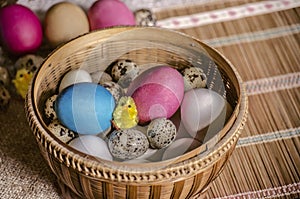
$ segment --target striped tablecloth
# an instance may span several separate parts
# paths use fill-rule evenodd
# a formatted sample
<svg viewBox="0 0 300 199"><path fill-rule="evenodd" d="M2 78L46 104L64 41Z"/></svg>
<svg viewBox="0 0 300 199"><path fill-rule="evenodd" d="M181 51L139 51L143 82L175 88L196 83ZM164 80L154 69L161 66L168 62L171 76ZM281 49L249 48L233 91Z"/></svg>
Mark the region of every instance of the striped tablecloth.
<svg viewBox="0 0 300 199"><path fill-rule="evenodd" d="M222 0L127 0L123 1L133 10L140 8L151 8L158 18L157 26L177 30L197 38L214 47L227 57L237 69L244 81L249 98L249 114L247 124L238 143L237 147L225 168L218 178L213 182L207 192L207 198L300 198L300 141L299 137L300 129L300 0L279 0L275 1L241 0L222 1ZM18 98L12 98L8 111L0 113L0 198L43 198L60 199L62 195L55 178L40 155L36 144L27 124L23 108L23 101ZM19 3L29 6L40 14L54 3L59 1L50 1L20 0ZM79 1L75 2L86 8L94 1ZM12 64L1 56L0 64Z"/></svg>

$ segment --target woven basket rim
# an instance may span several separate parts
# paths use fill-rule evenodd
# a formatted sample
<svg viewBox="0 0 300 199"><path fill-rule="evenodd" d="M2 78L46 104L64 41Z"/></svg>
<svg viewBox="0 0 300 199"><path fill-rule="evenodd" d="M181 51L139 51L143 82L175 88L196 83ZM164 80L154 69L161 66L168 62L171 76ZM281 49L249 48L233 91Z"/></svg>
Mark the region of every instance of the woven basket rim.
<svg viewBox="0 0 300 199"><path fill-rule="evenodd" d="M44 124L40 122L41 118L35 105L34 106L33 86L39 69L33 78L26 99L26 112L28 120L31 123L38 129L35 133L37 141L41 143L49 154L53 155L57 160L63 164L89 176L108 180L112 180L126 182L144 182L146 183L150 181L168 181L173 178L185 177L189 175L193 175L202 170L213 163L236 143L241 130L245 124L247 113L248 100L242 80L235 67L220 53L215 49L202 42L196 38L177 31L154 27L142 27L132 26L130 27L115 27L91 32L78 37L66 43L74 42L77 38L81 38L88 34L99 34L100 31L109 31L112 29L118 29L122 31L138 29L147 29L152 28L157 29L175 34L179 34L192 39L209 49L215 52L224 60L228 63L238 82L240 96L238 98L238 103L233 113L236 118L234 123L224 137L214 146L209 150L196 156L178 163L172 164L154 169L156 170L150 169L153 165L163 164L165 161L160 162L136 164L112 162L117 166L114 168L111 167L112 161L100 160L93 160L90 156L80 153L49 135ZM55 53L67 44L63 44L48 55L44 62ZM146 165L148 169L142 170L136 169Z"/></svg>

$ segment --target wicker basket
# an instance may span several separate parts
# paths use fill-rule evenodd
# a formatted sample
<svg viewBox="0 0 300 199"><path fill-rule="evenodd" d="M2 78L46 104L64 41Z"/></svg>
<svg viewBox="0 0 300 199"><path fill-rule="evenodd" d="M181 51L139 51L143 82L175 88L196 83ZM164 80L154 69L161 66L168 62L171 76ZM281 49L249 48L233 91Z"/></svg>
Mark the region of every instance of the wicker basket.
<svg viewBox="0 0 300 199"><path fill-rule="evenodd" d="M84 198L188 198L201 194L218 175L228 160L233 151L246 120L247 110L247 98L239 75L234 67L220 53L196 39L180 33L159 28L143 27L117 27L98 31L92 32L77 38L63 45L50 54L35 74L26 99L26 111L29 124L35 135L42 154L57 177L74 195ZM67 71L81 67L91 72L106 69L115 59L124 58L133 60L141 67L147 68L157 64L168 64L178 69L188 66L194 66L198 64L202 64L200 59L203 54L210 57L212 62L204 70L208 78L208 88L216 91L225 97L233 108L232 113L223 129L199 147L175 159L158 162L138 164L123 163L98 159L79 152L63 143L47 129L47 121L44 116L43 111L44 101L51 95L56 92L60 79Z"/></svg>

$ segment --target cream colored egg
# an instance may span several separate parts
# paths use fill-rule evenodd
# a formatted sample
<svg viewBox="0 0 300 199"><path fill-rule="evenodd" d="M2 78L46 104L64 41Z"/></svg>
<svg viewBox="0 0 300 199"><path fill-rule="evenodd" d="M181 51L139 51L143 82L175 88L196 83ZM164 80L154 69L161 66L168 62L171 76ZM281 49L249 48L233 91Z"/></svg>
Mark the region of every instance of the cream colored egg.
<svg viewBox="0 0 300 199"><path fill-rule="evenodd" d="M82 8L72 3L68 2L62 2L54 5L46 12L45 19L45 35L48 41L53 47L76 37L89 31L89 22L87 16Z"/></svg>

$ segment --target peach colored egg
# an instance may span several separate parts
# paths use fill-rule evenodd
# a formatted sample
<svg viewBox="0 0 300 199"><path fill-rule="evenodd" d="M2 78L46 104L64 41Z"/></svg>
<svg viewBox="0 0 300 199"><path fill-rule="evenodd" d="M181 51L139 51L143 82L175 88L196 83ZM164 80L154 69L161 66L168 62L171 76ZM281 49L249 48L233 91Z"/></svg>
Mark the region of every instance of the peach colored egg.
<svg viewBox="0 0 300 199"><path fill-rule="evenodd" d="M88 18L84 10L79 6L73 3L69 2L62 2L55 4L46 12L44 28L45 36L50 44L54 47L60 44L68 41L76 37L85 33L89 32L89 23Z"/></svg>

